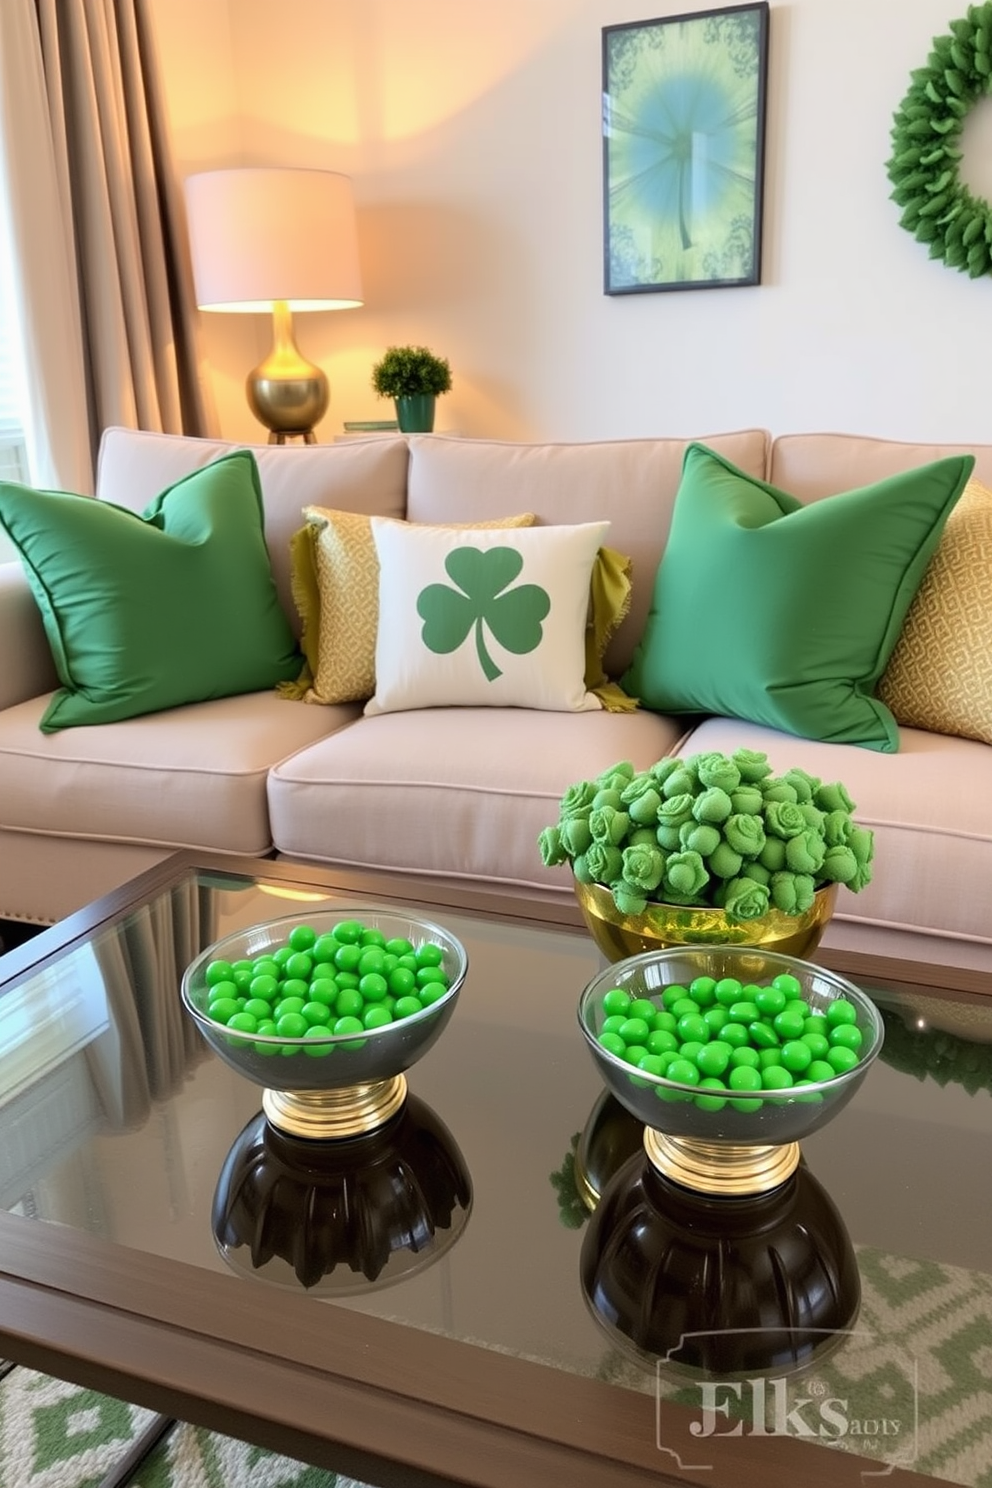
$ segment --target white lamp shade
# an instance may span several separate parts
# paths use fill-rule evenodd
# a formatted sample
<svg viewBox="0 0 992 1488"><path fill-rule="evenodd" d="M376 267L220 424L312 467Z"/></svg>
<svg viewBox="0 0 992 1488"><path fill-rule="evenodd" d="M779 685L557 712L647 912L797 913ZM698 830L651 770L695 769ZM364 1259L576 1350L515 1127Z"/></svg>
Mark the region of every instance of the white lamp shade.
<svg viewBox="0 0 992 1488"><path fill-rule="evenodd" d="M240 168L206 172L186 178L185 189L195 290L200 309L248 312L270 311L274 301L285 301L292 311L343 309L363 304L352 188L348 177L334 172L301 168Z"/></svg>

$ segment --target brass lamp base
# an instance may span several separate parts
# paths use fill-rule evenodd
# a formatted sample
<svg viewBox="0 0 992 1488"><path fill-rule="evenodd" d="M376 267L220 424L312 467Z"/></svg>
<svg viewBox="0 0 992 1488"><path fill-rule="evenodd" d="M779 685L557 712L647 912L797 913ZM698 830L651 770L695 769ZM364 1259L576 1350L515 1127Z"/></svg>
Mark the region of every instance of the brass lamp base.
<svg viewBox="0 0 992 1488"><path fill-rule="evenodd" d="M643 1141L645 1152L656 1170L682 1187L713 1196L737 1197L767 1193L782 1185L795 1171L800 1161L800 1147L797 1141L780 1145L742 1145L671 1136L646 1126Z"/></svg>
<svg viewBox="0 0 992 1488"><path fill-rule="evenodd" d="M273 306L273 346L267 357L250 373L246 381L246 394L252 412L269 431L269 443L281 444L291 437L302 437L306 443L316 443L313 428L328 410L330 397L328 381L322 369L304 358L295 343L291 311L285 301L274 301Z"/></svg>
<svg viewBox="0 0 992 1488"><path fill-rule="evenodd" d="M270 1123L279 1130L292 1136L320 1140L347 1138L370 1133L386 1123L402 1107L407 1095L407 1082L403 1074L384 1080L327 1090L281 1091L266 1089L263 1093L263 1110Z"/></svg>

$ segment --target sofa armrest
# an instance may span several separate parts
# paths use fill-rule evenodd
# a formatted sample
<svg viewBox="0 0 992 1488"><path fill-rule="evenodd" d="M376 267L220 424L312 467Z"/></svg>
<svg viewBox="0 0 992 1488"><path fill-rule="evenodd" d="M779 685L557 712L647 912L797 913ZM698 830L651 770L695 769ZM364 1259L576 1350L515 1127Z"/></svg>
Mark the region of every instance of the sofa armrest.
<svg viewBox="0 0 992 1488"><path fill-rule="evenodd" d="M38 606L19 561L0 564L0 708L7 708L58 687L58 678Z"/></svg>

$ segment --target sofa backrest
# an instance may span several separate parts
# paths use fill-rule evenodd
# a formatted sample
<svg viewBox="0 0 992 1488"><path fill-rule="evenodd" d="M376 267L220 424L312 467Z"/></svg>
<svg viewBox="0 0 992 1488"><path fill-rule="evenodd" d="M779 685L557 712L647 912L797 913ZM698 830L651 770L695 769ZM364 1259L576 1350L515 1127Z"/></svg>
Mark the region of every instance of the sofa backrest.
<svg viewBox="0 0 992 1488"><path fill-rule="evenodd" d="M139 513L165 488L235 448L250 448L258 463L265 509L265 534L280 600L295 630L299 633L299 616L291 594L289 538L303 523L302 508L309 504L398 518L405 516L408 451L405 437L348 441L325 445L236 445L231 442L145 432L116 427L105 430L99 450L96 496Z"/></svg>
<svg viewBox="0 0 992 1488"><path fill-rule="evenodd" d="M452 437L411 435L407 515L412 522L445 523L490 519L530 510L542 524L568 524L609 519L611 526L605 544L632 558L632 597L629 615L618 629L606 655L606 671L618 677L628 665L647 618L654 578L667 537L687 438L637 439L581 443L528 444ZM764 430L749 430L699 438L750 474L764 476L771 437Z"/></svg>
<svg viewBox="0 0 992 1488"><path fill-rule="evenodd" d="M975 479L992 487L992 445L915 443L839 433L808 433L777 436L771 445L768 479L771 484L806 502L872 484L884 478L952 455L970 453L976 456Z"/></svg>

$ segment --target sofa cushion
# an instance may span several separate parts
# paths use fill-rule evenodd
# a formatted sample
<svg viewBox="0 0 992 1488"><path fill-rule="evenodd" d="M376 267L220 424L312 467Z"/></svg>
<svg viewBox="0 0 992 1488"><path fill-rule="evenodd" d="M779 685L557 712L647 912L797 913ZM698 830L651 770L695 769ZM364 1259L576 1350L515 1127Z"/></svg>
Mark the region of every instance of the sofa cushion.
<svg viewBox="0 0 992 1488"><path fill-rule="evenodd" d="M0 521L18 547L39 606L62 686L41 718L41 730L117 721L181 704L274 686L299 671L299 651L277 597L264 537L261 490L253 455L245 450L232 452L162 491L140 516L112 503L0 482Z"/></svg>
<svg viewBox="0 0 992 1488"><path fill-rule="evenodd" d="M949 517L939 545L930 562L877 690L900 724L992 743L992 491L972 480Z"/></svg>
<svg viewBox="0 0 992 1488"><path fill-rule="evenodd" d="M536 843L542 828L557 819L560 796L574 779L595 775L620 758L644 768L676 747L681 732L674 722L646 712L568 714L522 709L423 710L369 717L278 764L268 779L273 840L282 854L325 862L572 891L570 877L563 869L545 869Z"/></svg>
<svg viewBox="0 0 992 1488"><path fill-rule="evenodd" d="M376 692L365 708L369 714L428 707L465 706L518 707L572 711L599 709L601 704L585 685L585 639L590 603L590 582L597 551L609 527L606 522L500 531L427 526L373 518L372 527L379 563L379 621L375 657Z"/></svg>
<svg viewBox="0 0 992 1488"><path fill-rule="evenodd" d="M347 441L326 445L250 445L259 471L265 510L265 533L280 602L292 625L299 626L291 590L290 539L301 524L304 505L312 504L399 518L405 515L408 452L406 440L402 437ZM101 438L97 477L97 496L137 512L142 510L162 488L231 451L231 442L110 427Z"/></svg>
<svg viewBox="0 0 992 1488"><path fill-rule="evenodd" d="M839 889L836 913L837 919L930 936L962 937L992 946L992 922L988 914L988 886L992 879L992 815L985 804L992 798L992 749L983 744L911 729L901 729L899 751L893 755L837 744L797 739L751 723L713 718L700 725L680 751L685 755L707 750L728 753L740 748L765 752L776 774L796 766L827 782L841 781L855 804L855 820L875 833L872 882L856 894Z"/></svg>
<svg viewBox="0 0 992 1488"><path fill-rule="evenodd" d="M271 849L266 792L267 771L280 760L350 722L359 714L355 707L313 709L286 702L268 691L211 701L97 727L80 727L44 736L37 727L49 698L43 696L0 712L0 827L42 835L174 847L198 847L231 853L264 854Z"/></svg>
<svg viewBox="0 0 992 1488"><path fill-rule="evenodd" d="M622 685L649 707L671 713L724 714L762 723L803 737L858 744L890 752L898 748L898 730L891 713L873 694L948 515L963 489L974 463L970 456L954 456L809 505L742 471L710 449L696 443L687 452L668 543L659 566L647 626Z"/></svg>
<svg viewBox="0 0 992 1488"><path fill-rule="evenodd" d="M307 702L321 704L368 700L375 690L375 655L379 609L379 564L369 515L312 505L304 508L307 527L293 538L293 593L301 619L303 648L307 657L310 683L304 695ZM466 526L527 527L535 521L531 512Z"/></svg>
<svg viewBox="0 0 992 1488"><path fill-rule="evenodd" d="M618 677L628 665L645 623L651 601L651 585L663 550L687 441L682 438L616 440L580 443L518 443L431 435L411 436L407 516L415 522L448 523L527 510L535 512L539 523L557 525L610 519L610 546L631 558L633 588L628 616L618 627L606 653L605 668L610 677ZM749 430L710 437L706 443L752 475L764 476L770 439L764 430Z"/></svg>

